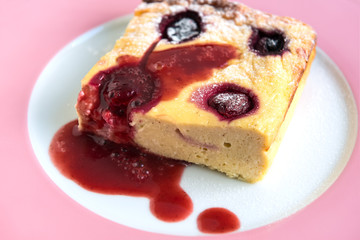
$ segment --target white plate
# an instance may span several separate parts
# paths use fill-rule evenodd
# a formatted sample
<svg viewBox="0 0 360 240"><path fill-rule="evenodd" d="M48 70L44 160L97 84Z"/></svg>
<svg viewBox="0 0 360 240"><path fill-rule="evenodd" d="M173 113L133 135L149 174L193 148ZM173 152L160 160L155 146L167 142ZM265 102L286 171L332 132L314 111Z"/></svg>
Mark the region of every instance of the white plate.
<svg viewBox="0 0 360 240"><path fill-rule="evenodd" d="M273 165L264 180L256 184L248 184L228 178L221 174L200 167L192 166L186 169L180 184L193 200L195 210L186 220L176 223L166 223L155 218L150 212L148 199L123 196L105 195L95 193L85 190L59 173L49 158L48 149L52 137L59 128L76 117L74 106L80 87L80 80L105 52L109 51L117 38L121 36L130 18L127 16L107 23L90 31L79 37L68 45L55 56L46 67L39 78L33 90L28 110L28 125L31 142L36 155L41 165L52 180L68 195L86 208L108 219L130 227L153 232L177 235L201 235L196 226L196 219L199 213L208 207L224 207L235 213L241 221L241 232L269 224L293 214L310 203L322 194L337 178L347 163L355 143L357 128L357 113L354 99L350 89L342 73L326 54L319 49L313 64L309 78L295 113Z"/></svg>

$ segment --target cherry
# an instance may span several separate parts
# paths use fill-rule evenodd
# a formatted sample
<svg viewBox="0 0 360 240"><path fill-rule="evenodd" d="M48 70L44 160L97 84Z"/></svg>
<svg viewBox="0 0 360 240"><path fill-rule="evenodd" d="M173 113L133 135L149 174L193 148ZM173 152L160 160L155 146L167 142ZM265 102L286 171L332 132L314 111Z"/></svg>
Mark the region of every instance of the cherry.
<svg viewBox="0 0 360 240"><path fill-rule="evenodd" d="M136 108L147 103L158 96L156 89L157 78L139 66L125 66L121 68L108 69L104 75L100 85L102 101L102 109L111 109L114 113L126 111L127 107ZM123 115L122 113L117 115Z"/></svg>
<svg viewBox="0 0 360 240"><path fill-rule="evenodd" d="M124 83L117 81L112 81L107 85L107 89L105 93L104 92L104 97L109 106L119 107L123 105L127 105L136 95L136 93L134 87L126 83Z"/></svg>
<svg viewBox="0 0 360 240"><path fill-rule="evenodd" d="M203 31L201 18L197 12L188 10L190 11L182 12L172 15L164 16L159 26L159 28L163 38L173 43L180 43L184 42L189 41L197 37Z"/></svg>
<svg viewBox="0 0 360 240"><path fill-rule="evenodd" d="M226 118L234 118L234 117L242 115L250 111L253 106L252 101L251 103L251 98L245 94L240 92L224 92L226 93L221 93L211 96L208 101L209 106L216 110L219 114Z"/></svg>
<svg viewBox="0 0 360 240"><path fill-rule="evenodd" d="M200 87L195 91L191 95L190 101L196 104L199 108L210 112L217 116L220 120L231 121L240 118L248 116L256 112L259 107L259 100L257 96L254 92L250 90L233 83L217 83Z"/></svg>
<svg viewBox="0 0 360 240"><path fill-rule="evenodd" d="M287 44L287 40L283 33L278 30L268 31L260 29L254 28L253 31L252 35L251 35L249 44L252 51L253 51L261 56L272 55L280 55L286 50Z"/></svg>

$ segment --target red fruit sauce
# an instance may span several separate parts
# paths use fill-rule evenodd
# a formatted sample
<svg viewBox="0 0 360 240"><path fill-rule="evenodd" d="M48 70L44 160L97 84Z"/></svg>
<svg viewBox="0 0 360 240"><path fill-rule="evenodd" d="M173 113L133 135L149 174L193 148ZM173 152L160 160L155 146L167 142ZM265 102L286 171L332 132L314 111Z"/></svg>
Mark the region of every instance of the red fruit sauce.
<svg viewBox="0 0 360 240"><path fill-rule="evenodd" d="M161 100L170 100L177 97L178 93L187 86L195 82L204 81L208 79L212 76L213 70L226 66L227 62L232 59L237 57L236 49L232 46L228 45L208 44L202 45L191 45L182 47L178 47L156 52L152 52L149 57L146 68L155 73L161 79L162 85L162 90L161 88L162 95Z"/></svg>
<svg viewBox="0 0 360 240"><path fill-rule="evenodd" d="M138 197L147 197L150 201L150 209L154 216L163 221L170 222L175 222L183 220L191 214L193 209L193 204L191 199L188 195L180 186L181 177L185 168L188 164L184 162L163 157L152 154L132 144L118 144L88 133L83 133L78 130L78 124L76 119L62 127L55 135L50 145L49 152L53 163L64 176L72 180L87 190L104 194L114 194ZM224 233L234 231L240 228L240 223L235 214L223 208L211 208L204 211L198 216L197 224L200 231L206 233Z"/></svg>
<svg viewBox="0 0 360 240"><path fill-rule="evenodd" d="M197 219L197 225L199 230L204 233L225 233L234 231L240 228L240 222L236 215L230 211L226 209L222 208L210 208L200 213Z"/></svg>
<svg viewBox="0 0 360 240"><path fill-rule="evenodd" d="M193 206L191 199L183 189L179 185L183 171L187 163L162 157L147 152L142 149L131 144L118 144L103 139L91 134L78 132L77 121L72 121L61 128L55 135L51 143L49 152L52 160L55 165L63 175L72 180L87 190L99 193L108 194L115 194L142 197L146 197L150 199L150 207L151 211L158 219L169 222L173 222L183 220L192 212Z"/></svg>

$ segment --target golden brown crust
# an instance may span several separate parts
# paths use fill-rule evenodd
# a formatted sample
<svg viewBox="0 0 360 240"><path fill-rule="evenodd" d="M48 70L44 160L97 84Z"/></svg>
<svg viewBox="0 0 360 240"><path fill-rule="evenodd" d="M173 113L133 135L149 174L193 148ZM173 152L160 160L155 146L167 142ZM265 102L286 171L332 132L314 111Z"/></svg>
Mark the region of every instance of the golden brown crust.
<svg viewBox="0 0 360 240"><path fill-rule="evenodd" d="M292 93L291 96L289 103L282 121L282 125L284 125L284 123L286 120L286 118L290 118L293 116L289 116L289 114L292 115L292 113L289 113L291 106L295 104L296 106L297 102L294 102L295 95L298 94L299 96L299 90L301 93L302 89L299 89L300 85L304 86L310 71L311 65L316 55L316 47L315 45L312 49L310 56L308 58L306 67L301 73L301 74L296 82L296 87ZM280 131L279 131L274 139L275 142L277 138L282 138ZM273 144L271 144L267 149L266 147L266 151L269 151ZM287 128L287 126L284 127Z"/></svg>
<svg viewBox="0 0 360 240"><path fill-rule="evenodd" d="M290 99L289 104L289 108L293 100L295 94L301 81L306 81L309 70L310 72L310 67L314 58L315 58L316 52L316 46L314 45L311 50L311 52L310 56L306 56L307 63L306 68L302 70L300 75L299 76L299 77L296 82L295 80L296 87L293 92Z"/></svg>

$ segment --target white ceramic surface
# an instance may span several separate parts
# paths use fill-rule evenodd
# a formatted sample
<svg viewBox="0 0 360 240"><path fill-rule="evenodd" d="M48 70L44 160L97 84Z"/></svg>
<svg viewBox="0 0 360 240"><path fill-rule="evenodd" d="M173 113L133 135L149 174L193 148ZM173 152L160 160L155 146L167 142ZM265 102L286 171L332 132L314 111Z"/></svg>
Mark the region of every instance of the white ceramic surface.
<svg viewBox="0 0 360 240"><path fill-rule="evenodd" d="M49 159L48 148L52 137L61 126L76 118L74 106L80 87L80 80L105 52L111 49L115 41L123 32L130 17L124 17L110 22L94 29L77 38L56 55L46 67L36 83L31 98L28 111L28 125L31 142L39 162L51 179L69 196L88 209L108 219L124 225L147 231L177 235L201 235L196 226L196 219L199 213L208 207L224 207L234 212L241 221L241 232L269 224L293 214L310 203L323 193L337 178L347 163L354 145L357 131L357 114L354 99L345 78L337 67L325 53L319 49L302 96L272 167L264 180L256 184L249 184L228 178L221 174L196 166L187 167L180 184L193 200L195 210L186 220L176 223L166 223L156 219L149 211L149 201L144 198L137 198L124 196L104 195L86 191L60 174Z"/></svg>

